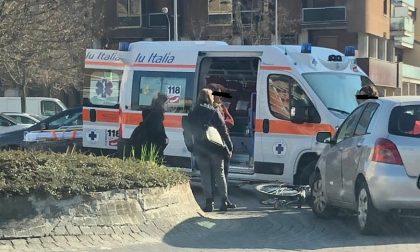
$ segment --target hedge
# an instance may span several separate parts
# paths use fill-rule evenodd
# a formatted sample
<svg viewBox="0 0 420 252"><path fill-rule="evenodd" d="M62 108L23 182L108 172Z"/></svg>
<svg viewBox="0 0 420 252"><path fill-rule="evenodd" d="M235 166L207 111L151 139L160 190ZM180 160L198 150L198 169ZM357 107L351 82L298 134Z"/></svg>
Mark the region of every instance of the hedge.
<svg viewBox="0 0 420 252"><path fill-rule="evenodd" d="M169 169L165 167L152 162L146 162L137 160L130 158L125 160L101 156L96 156L80 154L64 154L41 152L19 151L0 151L0 195L21 195L33 193L48 194L58 198L65 196L78 195L88 192L112 190L113 189L126 189L160 187L165 187L188 182L189 178L184 174L173 169Z"/></svg>

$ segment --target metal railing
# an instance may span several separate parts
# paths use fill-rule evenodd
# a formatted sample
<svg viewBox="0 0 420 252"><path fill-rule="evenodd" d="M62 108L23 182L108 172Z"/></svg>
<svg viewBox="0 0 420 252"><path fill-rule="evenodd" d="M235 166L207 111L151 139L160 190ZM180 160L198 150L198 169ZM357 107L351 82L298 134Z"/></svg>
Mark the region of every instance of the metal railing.
<svg viewBox="0 0 420 252"><path fill-rule="evenodd" d="M345 6L333 6L335 7L313 8L304 8L302 9L302 13L303 23L316 23L337 22L343 22L347 21L347 17L346 8Z"/></svg>
<svg viewBox="0 0 420 252"><path fill-rule="evenodd" d="M414 32L414 20L408 17L394 17L392 18L391 19L391 31L404 31L412 33Z"/></svg>
<svg viewBox="0 0 420 252"><path fill-rule="evenodd" d="M393 3L394 5L399 6L406 6L413 7L414 9L415 5L415 0L394 0Z"/></svg>

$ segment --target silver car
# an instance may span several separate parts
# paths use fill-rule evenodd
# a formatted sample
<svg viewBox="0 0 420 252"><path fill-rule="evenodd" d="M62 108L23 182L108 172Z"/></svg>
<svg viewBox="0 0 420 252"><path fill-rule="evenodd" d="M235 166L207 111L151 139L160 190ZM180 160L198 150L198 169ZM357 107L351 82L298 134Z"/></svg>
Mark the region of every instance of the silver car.
<svg viewBox="0 0 420 252"><path fill-rule="evenodd" d="M361 233L367 234L376 232L387 213L395 213L399 215L419 215L420 209L420 97L388 97L367 100L356 108L346 119L332 138L328 132L319 132L317 138L318 144L324 143L328 144L318 160L314 175L311 180L312 210L318 217L326 217L339 208L349 209L357 213L358 223Z"/></svg>

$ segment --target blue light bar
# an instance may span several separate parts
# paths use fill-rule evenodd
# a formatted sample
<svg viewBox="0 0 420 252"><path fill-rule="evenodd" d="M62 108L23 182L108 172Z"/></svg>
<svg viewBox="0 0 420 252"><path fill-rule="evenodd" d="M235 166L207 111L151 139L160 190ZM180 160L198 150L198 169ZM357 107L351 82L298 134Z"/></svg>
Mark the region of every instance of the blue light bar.
<svg viewBox="0 0 420 252"><path fill-rule="evenodd" d="M346 46L345 49L345 56L355 56L355 47L351 46Z"/></svg>
<svg viewBox="0 0 420 252"><path fill-rule="evenodd" d="M128 42L119 42L119 49L117 50L122 51L128 51L130 43Z"/></svg>
<svg viewBox="0 0 420 252"><path fill-rule="evenodd" d="M301 53L311 53L311 44L309 43L304 43L303 45L302 43L301 49Z"/></svg>

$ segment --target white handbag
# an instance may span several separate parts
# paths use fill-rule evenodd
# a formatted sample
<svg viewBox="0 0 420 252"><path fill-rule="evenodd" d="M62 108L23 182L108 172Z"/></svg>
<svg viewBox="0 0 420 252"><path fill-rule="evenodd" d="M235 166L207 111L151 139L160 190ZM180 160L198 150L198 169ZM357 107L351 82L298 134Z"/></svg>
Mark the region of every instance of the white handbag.
<svg viewBox="0 0 420 252"><path fill-rule="evenodd" d="M215 127L211 126L209 126L206 131L205 134L208 142L212 143L213 144L222 148L226 148L225 147L223 140L220 135L218 131Z"/></svg>

